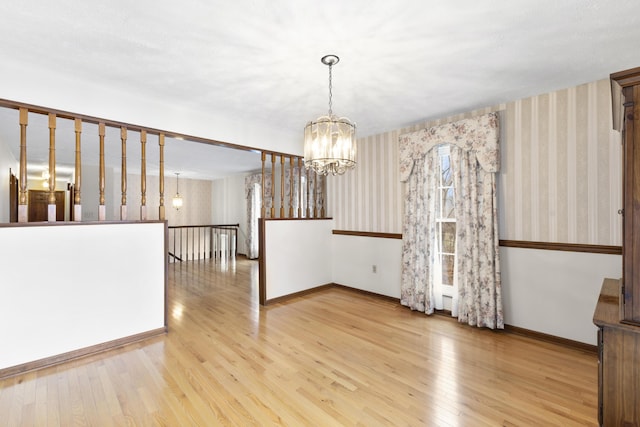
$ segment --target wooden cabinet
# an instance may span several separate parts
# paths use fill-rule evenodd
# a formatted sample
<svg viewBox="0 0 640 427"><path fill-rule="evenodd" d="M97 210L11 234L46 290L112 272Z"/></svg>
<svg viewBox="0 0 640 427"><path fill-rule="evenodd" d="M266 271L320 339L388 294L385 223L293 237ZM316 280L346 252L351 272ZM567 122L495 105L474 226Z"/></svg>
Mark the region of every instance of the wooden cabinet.
<svg viewBox="0 0 640 427"><path fill-rule="evenodd" d="M33 222L48 221L48 209L49 191L39 190L28 190L28 218L29 222ZM58 190L60 191L55 191L56 203L56 221L64 221L65 205L65 191Z"/></svg>
<svg viewBox="0 0 640 427"><path fill-rule="evenodd" d="M599 373L599 422L601 426L608 426L640 427L640 67L611 75L614 115L614 127L619 127L623 134L623 199L623 276L621 280L605 279L599 299L597 303L593 321L598 327Z"/></svg>
<svg viewBox="0 0 640 427"><path fill-rule="evenodd" d="M621 288L621 280L605 279L594 315L594 322L598 327L599 373L599 422L601 426L617 426L640 427L640 396L639 392L640 382L640 327L620 322L620 306L619 299Z"/></svg>
<svg viewBox="0 0 640 427"><path fill-rule="evenodd" d="M624 154L623 194L624 202L623 229L623 273L621 301L622 319L626 322L640 325L640 67L610 75L612 82L621 87L622 95L621 104L613 108L620 108L623 119L622 130L623 134Z"/></svg>

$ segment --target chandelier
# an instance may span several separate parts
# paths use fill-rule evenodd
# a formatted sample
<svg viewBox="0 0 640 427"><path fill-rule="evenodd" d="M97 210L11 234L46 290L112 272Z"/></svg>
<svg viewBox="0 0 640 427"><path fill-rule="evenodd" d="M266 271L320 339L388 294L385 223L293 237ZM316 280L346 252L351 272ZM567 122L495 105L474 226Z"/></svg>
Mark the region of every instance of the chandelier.
<svg viewBox="0 0 640 427"><path fill-rule="evenodd" d="M304 161L306 169L312 168L317 173L323 175L341 175L348 169L355 167L356 145L356 125L347 118L334 115L332 109L332 67L339 62L339 57L335 55L327 55L321 58L321 62L329 67L329 108L327 116L322 116L315 120L308 122L304 129Z"/></svg>
<svg viewBox="0 0 640 427"><path fill-rule="evenodd" d="M176 210L179 210L183 205L183 199L179 192L179 174L181 173L175 172L176 178L176 194L173 196L172 205Z"/></svg>

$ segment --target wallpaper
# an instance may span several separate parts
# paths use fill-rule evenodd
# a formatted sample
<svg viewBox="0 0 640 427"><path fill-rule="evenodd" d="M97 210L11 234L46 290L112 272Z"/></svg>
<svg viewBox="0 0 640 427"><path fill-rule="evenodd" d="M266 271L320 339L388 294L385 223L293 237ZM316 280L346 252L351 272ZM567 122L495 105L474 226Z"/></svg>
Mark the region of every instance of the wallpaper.
<svg viewBox="0 0 640 427"><path fill-rule="evenodd" d="M398 139L400 135L424 128L438 125L500 110L501 107L487 108L427 122L381 134L358 139L356 168L340 176L329 176L327 180L328 194L328 212L334 219L336 229L357 231L376 232L401 233L404 197L404 184L400 182L398 147Z"/></svg>
<svg viewBox="0 0 640 427"><path fill-rule="evenodd" d="M504 124L503 167L500 181L505 222L503 232L505 239L611 245L621 245L621 217L617 212L622 206L622 158L621 135L612 129L612 121L609 79L595 82L506 104Z"/></svg>
<svg viewBox="0 0 640 427"><path fill-rule="evenodd" d="M611 245L621 245L621 219L617 212L622 205L621 140L619 132L612 130L609 79L603 80L511 102L364 138L358 140L358 163L355 170L328 179L328 210L335 220L335 228L356 231L401 233L402 225L404 187L399 181L397 140L400 134L494 111L500 111L502 165L498 178L500 239Z"/></svg>
<svg viewBox="0 0 640 427"><path fill-rule="evenodd" d="M164 192L165 216L170 226L211 224L211 194L212 185L211 181L190 179L180 176L179 181L179 191L183 199L183 207L178 210L172 207L172 199L177 190L176 175L165 176L164 185ZM135 220L140 219L140 175L127 174L127 201L128 219ZM158 220L159 210L159 184L157 175L146 175L146 194L147 220ZM113 209L114 219L119 217L120 189L120 173L116 170L114 177L113 199L115 205Z"/></svg>

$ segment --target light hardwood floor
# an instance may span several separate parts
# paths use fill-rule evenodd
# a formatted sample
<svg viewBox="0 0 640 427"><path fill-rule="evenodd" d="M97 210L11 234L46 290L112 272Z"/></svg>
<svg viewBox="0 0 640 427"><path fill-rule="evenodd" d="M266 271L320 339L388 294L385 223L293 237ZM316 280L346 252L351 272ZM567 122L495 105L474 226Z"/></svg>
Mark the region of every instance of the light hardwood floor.
<svg viewBox="0 0 640 427"><path fill-rule="evenodd" d="M328 289L265 308L257 304L257 262L243 260L233 263L191 262L169 266L169 334L86 358L0 381L0 425L15 426L129 425L206 426L226 425L353 426L545 426L596 425L597 389L597 355L509 334L473 328L443 317L415 313L391 301L339 288Z"/></svg>

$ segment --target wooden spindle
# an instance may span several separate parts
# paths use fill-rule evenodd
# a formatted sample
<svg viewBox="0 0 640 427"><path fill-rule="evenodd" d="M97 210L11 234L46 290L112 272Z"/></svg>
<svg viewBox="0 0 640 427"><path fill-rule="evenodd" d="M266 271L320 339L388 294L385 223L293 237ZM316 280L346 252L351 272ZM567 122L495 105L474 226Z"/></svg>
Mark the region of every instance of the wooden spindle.
<svg viewBox="0 0 640 427"><path fill-rule="evenodd" d="M293 200L295 187L294 186L294 158L293 156L289 158L290 162L290 178L289 211L289 217L293 219L294 215Z"/></svg>
<svg viewBox="0 0 640 427"><path fill-rule="evenodd" d="M160 133L159 138L160 161L159 164L159 220L165 220L164 192L164 155L165 135L162 133Z"/></svg>
<svg viewBox="0 0 640 427"><path fill-rule="evenodd" d="M74 205L74 211L73 220L78 222L82 220L81 191L81 181L82 183L81 175L82 171L81 164L81 142L82 120L77 118L74 120L75 134L75 172L73 201Z"/></svg>
<svg viewBox="0 0 640 427"><path fill-rule="evenodd" d="M121 144L122 148L121 171L121 196L120 219L125 221L127 218L126 194L127 190L127 183L126 160L126 151L127 131L127 127L121 127Z"/></svg>
<svg viewBox="0 0 640 427"><path fill-rule="evenodd" d="M141 148L141 199L140 216L140 220L147 220L146 203L146 149L147 135L145 130L141 130L140 136Z"/></svg>
<svg viewBox="0 0 640 427"><path fill-rule="evenodd" d="M276 156L272 152L271 157L272 168L271 171L271 201L270 218L274 218L275 216L275 166Z"/></svg>
<svg viewBox="0 0 640 427"><path fill-rule="evenodd" d="M310 171L308 168L306 171L306 218L310 218L311 214L310 203L310 176Z"/></svg>
<svg viewBox="0 0 640 427"><path fill-rule="evenodd" d="M303 207L302 206L302 175L303 171L302 167L302 159L300 156L298 159L298 189L297 193L298 203L297 216L298 218L302 218Z"/></svg>
<svg viewBox="0 0 640 427"><path fill-rule="evenodd" d="M105 162L104 151L105 129L105 123L100 122L98 127L99 129L99 203L98 220L102 221L106 220L105 191Z"/></svg>
<svg viewBox="0 0 640 427"><path fill-rule="evenodd" d="M19 193L18 216L18 222L23 223L28 222L27 188L27 157L26 134L26 130L28 123L28 110L25 108L20 108L19 111L20 137L20 172Z"/></svg>
<svg viewBox="0 0 640 427"><path fill-rule="evenodd" d="M48 222L56 222L56 210L55 179L56 175L55 170L56 163L55 158L55 141L56 119L56 115L52 113L48 114L49 122L49 186L48 209Z"/></svg>
<svg viewBox="0 0 640 427"><path fill-rule="evenodd" d="M321 219L326 217L325 207L326 185L326 176L322 176L320 192L320 215Z"/></svg>
<svg viewBox="0 0 640 427"><path fill-rule="evenodd" d="M316 173L314 173L314 177L313 200L313 217L316 218L318 217L318 212L317 208L318 204L317 202L318 194L318 182L320 175Z"/></svg>
<svg viewBox="0 0 640 427"><path fill-rule="evenodd" d="M262 159L262 163L261 186L261 190L262 194L261 199L261 218L265 218L266 214L265 190L265 171L266 153L262 151L261 161Z"/></svg>
<svg viewBox="0 0 640 427"><path fill-rule="evenodd" d="M280 216L278 217L283 218L285 215L284 201L285 191L285 159L284 155L280 155L281 162L280 160L281 170L281 180L280 203Z"/></svg>

